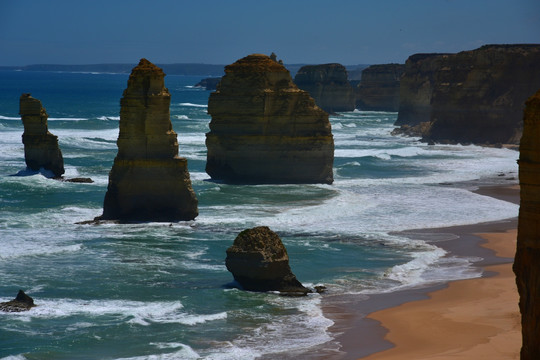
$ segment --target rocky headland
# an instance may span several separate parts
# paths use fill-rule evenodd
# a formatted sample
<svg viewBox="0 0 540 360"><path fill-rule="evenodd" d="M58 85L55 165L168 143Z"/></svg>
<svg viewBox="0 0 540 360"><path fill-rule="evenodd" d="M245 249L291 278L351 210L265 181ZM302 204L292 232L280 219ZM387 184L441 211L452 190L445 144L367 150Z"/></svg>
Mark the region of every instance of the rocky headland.
<svg viewBox="0 0 540 360"><path fill-rule="evenodd" d="M0 311L5 312L20 312L27 311L36 306L33 299L29 296L22 290L19 290L18 294L17 294L16 298L10 301L0 303Z"/></svg>
<svg viewBox="0 0 540 360"><path fill-rule="evenodd" d="M118 152L109 176L109 185L105 196L103 215L95 220L146 221L170 221L193 220L198 214L198 201L192 188L186 159L178 156L177 134L173 131L170 119L170 94L164 85L164 72L146 59L141 59L140 63L131 72L126 89L120 102L120 130L117 142Z"/></svg>
<svg viewBox="0 0 540 360"><path fill-rule="evenodd" d="M48 115L40 100L33 98L30 94L26 93L21 95L20 100L20 113L24 128L24 132L22 136L22 141L24 145L25 161L28 168L34 171L38 171L42 168L51 171L54 177L61 177L65 172L62 154L58 144L58 137L48 132Z"/></svg>
<svg viewBox="0 0 540 360"><path fill-rule="evenodd" d="M522 317L521 321L522 327L522 341L521 360L527 360L540 359L540 342L538 338L540 326L540 271L540 218L540 141L540 90L534 95L527 100L523 118L524 120L523 134L520 145L519 169L520 189L520 205L518 227L517 249L513 268L516 275L516 281L520 298L519 306Z"/></svg>
<svg viewBox="0 0 540 360"><path fill-rule="evenodd" d="M522 128L522 113L525 100L537 89L540 83L540 45L487 45L478 49L454 54L417 54L409 57L405 65L405 71L400 82L400 103L398 119L395 124L410 130L422 123L422 132L416 133L427 141L446 143L478 144L482 145L519 144Z"/></svg>
<svg viewBox="0 0 540 360"><path fill-rule="evenodd" d="M221 77L209 77L211 78L205 78L203 79L198 83L193 86L199 88L203 88L206 90L216 90L217 86L221 79Z"/></svg>
<svg viewBox="0 0 540 360"><path fill-rule="evenodd" d="M347 70L343 65L334 63L329 64L315 65L306 65L301 67L295 75L294 82L299 88L308 92L314 99L317 105L329 113L352 111L355 109L355 93L353 87L349 84Z"/></svg>
<svg viewBox="0 0 540 360"><path fill-rule="evenodd" d="M278 235L267 227L261 226L242 231L235 239L233 245L226 250L227 255L226 260L226 267L233 275L235 280L241 285L243 289L251 291L278 291L285 294L292 295L305 295L311 291L305 287L300 283L292 272L289 263L289 258L286 249Z"/></svg>
<svg viewBox="0 0 540 360"><path fill-rule="evenodd" d="M214 179L234 183L333 183L333 174L334 144L328 114L318 107L307 92L299 89L293 82L288 70L278 62L265 55L253 54L239 60L225 68L225 75L218 86L217 91L210 94L208 106L208 111L212 118L209 126L211 131L206 134L207 156L206 172Z"/></svg>
<svg viewBox="0 0 540 360"><path fill-rule="evenodd" d="M382 111L397 112L399 108L400 79L405 69L405 65L401 64L385 64L381 65L373 65L363 70L361 80L356 89L356 108L368 111Z"/></svg>

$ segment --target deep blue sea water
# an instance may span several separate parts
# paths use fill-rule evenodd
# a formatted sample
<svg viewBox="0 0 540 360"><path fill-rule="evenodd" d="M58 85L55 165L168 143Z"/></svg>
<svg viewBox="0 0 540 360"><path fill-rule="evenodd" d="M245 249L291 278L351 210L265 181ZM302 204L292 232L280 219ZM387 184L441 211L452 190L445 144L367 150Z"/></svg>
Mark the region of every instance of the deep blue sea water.
<svg viewBox="0 0 540 360"><path fill-rule="evenodd" d="M211 182L204 170L206 157L205 134L208 130L207 98L210 92L192 87L203 77L169 75L164 79L172 96L170 116L180 144L179 155L186 157L201 213L195 221L172 223L81 225L75 223L100 215L112 163L117 151L119 101L127 84L128 74L61 73L0 71L0 301L10 300L23 288L39 306L26 313L0 313L0 358L19 359L250 359L266 354L284 359L283 352L294 358L310 358L310 348L336 348L328 328L333 324L321 311L321 297L348 294L361 296L454 279L480 276L472 258L456 258L422 240L396 235L395 231L493 221L517 216L518 206L469 192L474 185L462 182L517 177L517 151L472 146L426 145L412 138L390 136L397 113L355 111L331 116L335 145L334 185L285 185L239 186ZM288 250L292 270L305 285L325 284L329 291L299 299L241 291L231 286L232 278L224 266L225 251L242 229L266 224L280 235ZM23 92L41 100L49 115L49 131L58 136L65 163L66 177L92 177L94 184L77 184L57 181L25 171L24 152L21 137L24 128L18 114L19 98Z"/></svg>

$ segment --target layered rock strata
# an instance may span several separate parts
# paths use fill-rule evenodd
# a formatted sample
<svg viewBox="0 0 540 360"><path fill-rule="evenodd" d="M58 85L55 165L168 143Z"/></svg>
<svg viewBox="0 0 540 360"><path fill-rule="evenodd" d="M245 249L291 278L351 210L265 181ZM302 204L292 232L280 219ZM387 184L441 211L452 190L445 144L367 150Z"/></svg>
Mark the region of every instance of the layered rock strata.
<svg viewBox="0 0 540 360"><path fill-rule="evenodd" d="M173 131L169 113L170 95L164 84L164 72L146 59L141 59L140 63L132 70L127 87L120 102L120 130L117 142L118 152L109 176L109 185L105 196L103 215L97 220L144 221L169 221L192 220L198 215L198 201L192 188L186 159L178 156L177 134Z"/></svg>
<svg viewBox="0 0 540 360"><path fill-rule="evenodd" d="M328 114L318 107L306 91L301 90L293 83L289 72L284 66L265 55L253 54L239 60L225 68L226 75L222 79L216 92L210 93L208 111L212 118L209 126L211 131L206 134L207 156L206 172L214 179L234 183L333 183L333 174L334 144Z"/></svg>
<svg viewBox="0 0 540 360"><path fill-rule="evenodd" d="M289 265L289 258L286 249L278 235L267 227L262 226L242 231L235 239L233 245L226 250L227 255L226 260L226 267L233 275L235 280L241 285L243 289L251 291L277 291L284 293L295 295L304 295L311 292L300 283L292 272Z"/></svg>
<svg viewBox="0 0 540 360"><path fill-rule="evenodd" d="M27 311L36 306L33 299L21 290L20 289L16 297L16 298L10 301L0 303L0 311L5 312L20 312Z"/></svg>
<svg viewBox="0 0 540 360"><path fill-rule="evenodd" d="M518 144L521 136L523 105L528 96L535 91L540 83L540 45L487 45L478 49L454 54L442 54L414 55L407 60L405 72L401 80L400 93L400 108L396 125L416 125L422 122L430 122L429 131L422 135L426 141L448 143L503 144Z"/></svg>
<svg viewBox="0 0 540 360"><path fill-rule="evenodd" d="M65 172L62 154L58 144L58 138L49 132L47 123L48 117L46 110L38 99L33 98L30 94L22 94L20 98L20 113L24 128L24 132L22 136L22 141L24 145L25 161L28 168L38 172L41 168L51 171L55 177L60 177Z"/></svg>
<svg viewBox="0 0 540 360"><path fill-rule="evenodd" d="M361 81L356 90L356 108L369 111L382 111L397 112L399 108L400 79L406 66L402 64L385 64L383 65L373 65L363 70Z"/></svg>
<svg viewBox="0 0 540 360"><path fill-rule="evenodd" d="M329 113L352 111L355 109L355 92L348 80L347 70L343 65L335 63L330 64L314 65L307 65L300 68L296 74L294 80L295 84L301 89L307 91L314 99L317 105Z"/></svg>
<svg viewBox="0 0 540 360"><path fill-rule="evenodd" d="M521 321L522 327L522 339L521 360L527 360L540 359L540 272L540 141L540 90L535 95L528 99L524 113L524 126L520 146L519 168L520 188L520 204L518 228L517 250L513 267L516 277L517 286L520 297L519 306L522 317Z"/></svg>

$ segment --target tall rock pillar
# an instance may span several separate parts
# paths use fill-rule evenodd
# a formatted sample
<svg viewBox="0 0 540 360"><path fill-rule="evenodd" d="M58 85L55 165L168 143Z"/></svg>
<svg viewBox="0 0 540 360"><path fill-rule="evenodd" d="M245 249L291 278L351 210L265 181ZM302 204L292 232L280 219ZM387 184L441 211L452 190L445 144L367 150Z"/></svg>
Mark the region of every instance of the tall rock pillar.
<svg viewBox="0 0 540 360"><path fill-rule="evenodd" d="M522 339L521 360L533 360L540 359L540 90L535 95L527 100L524 115L524 123L523 134L520 144L519 174L520 182L520 203L517 248L513 269L516 275L516 280L520 298L519 306L522 317Z"/></svg>
<svg viewBox="0 0 540 360"><path fill-rule="evenodd" d="M208 149L206 171L213 179L236 183L333 183L334 144L328 114L316 105L312 97L305 91L299 89L292 81L289 71L281 64L265 55L253 54L239 60L225 68L225 74L217 88L209 97L208 112L213 117L209 125L211 131L206 134L206 144Z"/></svg>
<svg viewBox="0 0 540 360"><path fill-rule="evenodd" d="M128 221L170 221L193 220L198 214L198 201L192 188L186 159L178 156L177 134L173 131L169 112L170 94L164 85L164 74L162 70L147 60L142 58L140 63L133 69L128 81L128 85L121 100L119 137L117 142L118 152L109 176L109 186L105 197L103 215L98 219Z"/></svg>
<svg viewBox="0 0 540 360"><path fill-rule="evenodd" d="M60 177L64 172L64 166L62 154L59 147L57 137L49 132L47 121L49 116L39 100L34 98L29 94L25 93L20 96L20 113L24 128L24 132L22 136L22 141L24 145L25 159L28 168L37 172L41 168L51 171L55 177Z"/></svg>

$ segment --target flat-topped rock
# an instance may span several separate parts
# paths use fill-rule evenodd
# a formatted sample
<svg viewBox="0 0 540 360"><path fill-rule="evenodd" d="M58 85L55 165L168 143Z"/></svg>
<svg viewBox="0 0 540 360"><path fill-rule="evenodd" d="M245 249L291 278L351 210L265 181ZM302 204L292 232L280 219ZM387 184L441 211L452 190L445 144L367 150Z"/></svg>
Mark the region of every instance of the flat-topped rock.
<svg viewBox="0 0 540 360"><path fill-rule="evenodd" d="M234 183L333 183L332 169L334 156L334 144L328 114L318 107L307 92L299 89L293 82L289 72L283 65L265 55L253 54L239 60L225 68L225 74L216 91L210 94L208 112L213 117L209 125L211 131L206 134L207 156L206 172L214 179Z"/></svg>
<svg viewBox="0 0 540 360"><path fill-rule="evenodd" d="M118 152L109 176L109 185L105 196L103 215L95 220L146 221L169 221L192 220L198 215L197 199L191 185L190 177L187 166L187 159L178 156L177 134L173 131L170 119L170 94L164 84L164 72L146 59L141 59L139 65L134 68L129 78L127 87L121 100L120 121L120 130L118 140Z"/></svg>

